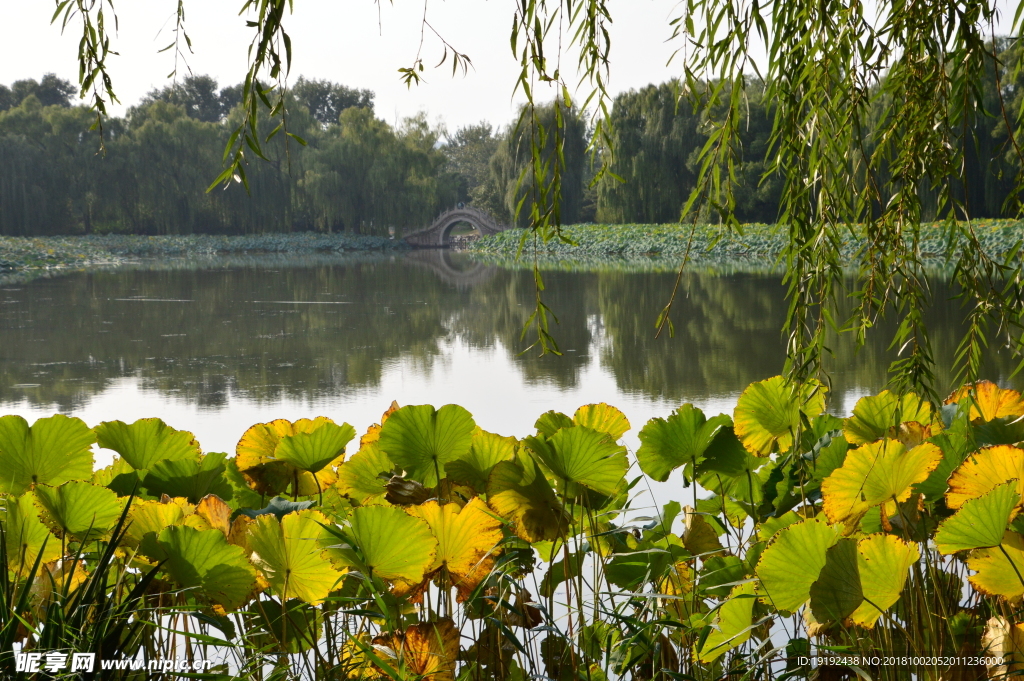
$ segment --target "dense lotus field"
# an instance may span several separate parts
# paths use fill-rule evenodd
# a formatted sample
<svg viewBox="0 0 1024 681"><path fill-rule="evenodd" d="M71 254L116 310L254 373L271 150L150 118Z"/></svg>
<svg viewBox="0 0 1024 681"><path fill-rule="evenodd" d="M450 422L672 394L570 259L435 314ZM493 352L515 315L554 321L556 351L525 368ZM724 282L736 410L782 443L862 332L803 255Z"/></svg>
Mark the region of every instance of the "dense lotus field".
<svg viewBox="0 0 1024 681"><path fill-rule="evenodd" d="M0 270L55 267L69 267L116 263L135 257L174 257L252 252L271 253L297 253L363 251L374 251L407 248L403 242L377 236L302 232L235 236L213 235L175 235L157 236L109 235L50 237L0 237Z"/></svg>
<svg viewBox="0 0 1024 681"><path fill-rule="evenodd" d="M749 385L730 414L707 415L689 404L643 425L635 453L620 443L632 424L610 404L584 405L571 415L550 411L537 418L534 432L512 437L483 431L463 406L394 405L360 437L348 423L325 417L255 424L241 435L234 453L204 452L192 435L154 418L94 425L59 414L30 424L18 416L0 417L0 563L0 678L28 680L44 662L61 679L156 679L115 664L184 661L203 671L159 677L254 681L369 679L440 681L508 679L691 681L754 678L975 679L1019 673L1024 649L1024 397L985 381L956 391L940 404L887 392L861 399L847 419L827 413L827 389L816 381L796 386L776 377ZM96 662L93 674L66 666L77 654ZM671 500L654 506L648 489L656 487ZM96 447L114 462L96 471Z"/></svg>
<svg viewBox="0 0 1024 681"><path fill-rule="evenodd" d="M588 224L564 227L563 232L574 243L568 243L555 239L545 242L531 236L523 244L523 253L541 253L550 257L584 261L610 257L634 261L644 258L662 258L678 262L686 252L691 230L690 225L673 224L661 225L602 225ZM696 264L725 265L756 262L773 263L782 252L789 235L781 225L748 224L742 226L741 232L727 230L717 225L697 225L690 250L691 261ZM994 255L1005 254L1024 237L1024 223L1014 220L982 220L974 223L975 230L986 251ZM517 253L524 233L520 229L480 238L469 247L471 251L495 256L512 257ZM921 251L926 260L942 261L945 256L946 246L940 223L923 225ZM842 244L843 258L853 259L864 244L864 239L852 230Z"/></svg>

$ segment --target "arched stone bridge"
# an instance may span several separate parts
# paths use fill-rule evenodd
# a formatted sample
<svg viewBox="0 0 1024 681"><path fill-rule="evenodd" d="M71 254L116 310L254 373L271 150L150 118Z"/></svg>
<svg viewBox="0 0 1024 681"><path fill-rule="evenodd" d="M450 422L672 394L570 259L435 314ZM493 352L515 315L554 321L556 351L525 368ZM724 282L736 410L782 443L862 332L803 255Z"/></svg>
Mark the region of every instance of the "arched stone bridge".
<svg viewBox="0 0 1024 681"><path fill-rule="evenodd" d="M449 243L449 238L453 227L460 222L466 222L470 224L480 232L481 236L493 234L509 229L511 227L499 223L488 213L479 209L471 207L462 207L448 211L437 218L429 227L406 234L403 238L411 245L420 247L437 248L447 247Z"/></svg>

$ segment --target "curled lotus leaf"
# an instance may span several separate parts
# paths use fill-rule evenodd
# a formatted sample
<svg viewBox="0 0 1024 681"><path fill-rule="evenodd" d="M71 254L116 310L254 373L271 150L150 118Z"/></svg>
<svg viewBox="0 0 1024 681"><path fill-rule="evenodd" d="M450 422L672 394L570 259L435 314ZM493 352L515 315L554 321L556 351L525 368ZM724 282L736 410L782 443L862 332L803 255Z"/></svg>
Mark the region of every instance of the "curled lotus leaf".
<svg viewBox="0 0 1024 681"><path fill-rule="evenodd" d="M461 509L454 503L441 505L435 500L409 509L410 515L420 518L428 524L437 541L437 552L433 562L427 569L427 573L435 573L440 570L444 571L447 584L456 587L459 602L465 601L489 574L494 563L494 557L503 538L502 523L479 497L474 497Z"/></svg>
<svg viewBox="0 0 1024 681"><path fill-rule="evenodd" d="M59 415L39 419L30 427L25 419L16 415L0 416L0 492L18 496L34 485L47 485L56 486L71 480L88 480L92 478L94 461L90 446L96 441L94 433L81 419Z"/></svg>
<svg viewBox="0 0 1024 681"><path fill-rule="evenodd" d="M1001 389L995 384L989 381L980 381L974 384L965 385L952 393L946 400L946 404L959 403L966 399L970 399L969 419L973 422L987 422L1001 418L1009 418L1024 416L1024 398L1019 391L1008 389Z"/></svg>
<svg viewBox="0 0 1024 681"><path fill-rule="evenodd" d="M628 465L625 448L619 445L606 433L583 426L574 426L561 429L549 438L537 437L527 438L524 442L565 488L566 495L576 497L580 492L578 485L608 496L615 495L623 481Z"/></svg>
<svg viewBox="0 0 1024 681"><path fill-rule="evenodd" d="M607 433L615 441L619 440L630 428L630 423L624 414L618 409L605 403L583 405L574 413L573 424L587 427L600 432Z"/></svg>
<svg viewBox="0 0 1024 681"><path fill-rule="evenodd" d="M99 423L95 430L99 446L117 452L123 460L137 470L147 470L159 461L165 460L198 459L201 452L199 444L191 432L177 430L169 426L159 418L144 418L128 424L118 420Z"/></svg>
<svg viewBox="0 0 1024 681"><path fill-rule="evenodd" d="M392 401L391 405L382 415L380 423L375 423L370 426L365 434L360 439L360 448L372 443L378 443L382 425L390 416L400 408L397 401Z"/></svg>
<svg viewBox="0 0 1024 681"><path fill-rule="evenodd" d="M421 681L455 681L455 671L460 649L460 633L451 618L443 618L437 621L414 624L400 634L380 636L372 640L375 644L384 646L394 651L404 663L413 676Z"/></svg>
<svg viewBox="0 0 1024 681"><path fill-rule="evenodd" d="M309 495L318 494L336 482L337 478L333 467L328 466L315 473L299 469L288 461L276 458L277 449L283 438L302 433L311 433L326 424L335 424L330 418L320 416L313 419L300 419L294 422L283 419L253 425L243 435L236 447L236 462L239 470L250 488L265 495L273 496L283 493L291 487L297 495Z"/></svg>
<svg viewBox="0 0 1024 681"><path fill-rule="evenodd" d="M38 486L35 491L35 499L42 512L42 517L52 530L60 536L67 535L83 542L107 537L118 521L123 511L124 503L112 490L83 481L70 481L56 487Z"/></svg>
<svg viewBox="0 0 1024 681"><path fill-rule="evenodd" d="M207 495L196 505L194 513L185 521L186 525L202 530L209 529L216 529L220 531L226 536L230 536L232 523L231 519L232 509L221 499L215 495ZM238 517L246 517L242 515Z"/></svg>
<svg viewBox="0 0 1024 681"><path fill-rule="evenodd" d="M793 445L794 435L803 417L814 418L824 412L826 387L815 379L796 386L780 375L766 380L750 384L740 396L733 415L735 433L748 451L757 456L767 456L776 451L787 452Z"/></svg>
<svg viewBox="0 0 1024 681"><path fill-rule="evenodd" d="M563 413L552 410L544 413L537 420L534 425L538 435L542 435L546 437L551 437L560 429L566 427L570 427L574 425L573 420Z"/></svg>
<svg viewBox="0 0 1024 681"><path fill-rule="evenodd" d="M195 509L182 498L161 500L135 500L129 510L128 523L125 530L123 542L125 547L136 549L138 553L153 561L160 561L168 558L156 539L166 527L183 524L186 519Z"/></svg>
<svg viewBox="0 0 1024 681"><path fill-rule="evenodd" d="M1001 617L996 616L989 619L981 638L981 655L992 662L988 663L988 679L1006 679L1020 675L1024 668L1024 623L1014 624ZM996 663L998 659L1002 664Z"/></svg>
<svg viewBox="0 0 1024 681"><path fill-rule="evenodd" d="M397 466L405 471L405 477L419 481L426 487L435 487L444 475L446 464L464 456L470 451L474 431L476 426L469 411L457 405L446 405L436 410L430 405L408 405L391 414L381 429L379 447Z"/></svg>
<svg viewBox="0 0 1024 681"><path fill-rule="evenodd" d="M317 510L307 509L283 515L279 520L274 514L264 514L255 519L248 527L248 545L253 553L252 560L264 574L272 590L283 602L296 597L313 606L323 602L343 575L327 560L323 546L330 542L330 535L324 526L330 521Z"/></svg>
<svg viewBox="0 0 1024 681"><path fill-rule="evenodd" d="M761 585L759 592L763 601L772 605L779 611L794 612L809 599L811 588L825 565L827 550L839 540L839 529L818 519L809 519L788 526L778 531L771 542L762 553L755 570Z"/></svg>
<svg viewBox="0 0 1024 681"><path fill-rule="evenodd" d="M387 581L405 583L417 583L422 582L424 574L434 562L437 553L438 543L426 522L398 507L374 505L355 508L351 513L345 533L361 554L361 566ZM332 551L331 556L344 559Z"/></svg>
<svg viewBox="0 0 1024 681"><path fill-rule="evenodd" d="M52 534L41 520L31 491L18 497L8 496L3 502L5 512L4 527L8 568L16 574L24 574L31 570L38 557L41 564L47 564L60 558L62 551L61 542Z"/></svg>
<svg viewBox="0 0 1024 681"><path fill-rule="evenodd" d="M941 522L933 538L940 553L949 554L959 551L998 546L1001 542L1007 526L1016 513L1021 495L1017 492L1018 480L1012 480L994 488L980 497L967 499L955 514Z"/></svg>
<svg viewBox="0 0 1024 681"><path fill-rule="evenodd" d="M728 597L719 608L710 632L695 656L702 663L710 663L728 651L741 645L749 639L752 631L753 608L756 600L754 581L750 580L733 587Z"/></svg>
<svg viewBox="0 0 1024 681"><path fill-rule="evenodd" d="M930 426L934 419L934 409L931 403L910 391L901 397L885 389L879 395L862 397L855 405L852 416L844 421L843 432L845 439L852 445L868 444L887 436L892 429L909 422L916 422L924 427Z"/></svg>
<svg viewBox="0 0 1024 681"><path fill-rule="evenodd" d="M966 566L977 572L968 579L974 588L983 594L1004 599L1012 603L1019 603L1024 595L1024 536L1007 530L1002 541L997 547L976 549L969 555Z"/></svg>
<svg viewBox="0 0 1024 681"><path fill-rule="evenodd" d="M518 443L515 437L504 437L478 428L474 432L470 449L464 456L449 462L445 466L446 473L451 480L467 484L479 493L485 492L488 478L492 469L500 462L510 460L514 457Z"/></svg>
<svg viewBox="0 0 1024 681"><path fill-rule="evenodd" d="M569 517L551 486L538 467L529 456L522 456L513 461L504 461L495 466L489 478L487 488L488 505L501 517L510 523L515 534L526 542L550 541L564 536L569 526Z"/></svg>
<svg viewBox="0 0 1024 681"><path fill-rule="evenodd" d="M156 540L167 558L162 567L164 572L189 595L201 601L214 604L220 612L238 609L249 599L256 586L257 574L241 547L229 544L222 532L215 530L199 530L181 525L172 525L163 529Z"/></svg>
<svg viewBox="0 0 1024 681"><path fill-rule="evenodd" d="M44 608L52 602L55 596L62 593L71 594L85 583L89 575L88 564L86 560L77 560L61 559L43 565L33 581L30 590L33 600L37 607Z"/></svg>
<svg viewBox="0 0 1024 681"><path fill-rule="evenodd" d="M393 462L382 452L376 442L362 444L359 451L339 466L336 487L339 493L363 504L379 503L384 500L386 492L386 483L395 467Z"/></svg>
<svg viewBox="0 0 1024 681"><path fill-rule="evenodd" d="M641 445L636 453L637 460L643 472L658 481L666 481L671 472L682 465L691 470L704 461L706 451L722 428L731 424L731 419L724 414L707 419L701 410L690 404L684 404L666 419L652 418L639 433Z"/></svg>
<svg viewBox="0 0 1024 681"><path fill-rule="evenodd" d="M910 497L913 485L924 481L943 459L942 451L934 444L926 443L909 450L899 441L885 439L864 445L849 452L842 466L834 471L822 483L825 513L832 523L844 523L849 531L853 530L870 509L880 505L883 527L888 518L897 512L897 505Z"/></svg>
<svg viewBox="0 0 1024 681"><path fill-rule="evenodd" d="M981 497L1011 479L1018 481L1015 490L1019 497L1024 498L1024 449L1007 445L999 445L981 449L969 455L963 463L949 477L945 500L948 507L954 509L960 508L968 500Z"/></svg>

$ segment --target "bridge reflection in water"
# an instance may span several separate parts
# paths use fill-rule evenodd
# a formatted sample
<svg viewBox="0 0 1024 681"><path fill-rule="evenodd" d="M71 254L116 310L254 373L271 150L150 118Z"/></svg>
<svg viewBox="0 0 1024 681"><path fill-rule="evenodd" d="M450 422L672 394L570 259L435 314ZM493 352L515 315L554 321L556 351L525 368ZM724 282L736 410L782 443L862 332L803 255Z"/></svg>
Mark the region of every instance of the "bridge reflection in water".
<svg viewBox="0 0 1024 681"><path fill-rule="evenodd" d="M446 249L424 249L411 251L404 256L403 262L410 263L422 268L429 270L445 283L461 288L473 287L486 282L493 278L499 269L497 266L489 265L474 261L470 256Z"/></svg>

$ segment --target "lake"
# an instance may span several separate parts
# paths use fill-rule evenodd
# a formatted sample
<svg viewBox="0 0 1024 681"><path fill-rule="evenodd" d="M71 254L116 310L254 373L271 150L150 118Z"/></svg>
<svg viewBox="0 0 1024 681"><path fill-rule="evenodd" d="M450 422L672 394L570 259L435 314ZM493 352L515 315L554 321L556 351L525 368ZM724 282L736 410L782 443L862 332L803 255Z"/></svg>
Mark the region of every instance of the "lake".
<svg viewBox="0 0 1024 681"><path fill-rule="evenodd" d="M544 410L572 411L582 404L604 401L622 408L634 426L625 443L635 449L637 432L646 421L690 401L708 412L731 411L740 392L747 384L780 373L784 360L785 296L777 275L692 273L685 276L674 314L675 337L654 338L654 321L669 295L675 275L616 271L547 273L545 299L560 319L552 329L564 355L519 354L530 341L519 340L523 325L534 309L535 293L531 271L483 264L466 255L442 250L390 256L242 256L141 263L135 267L69 273L48 278L0 280L0 413L16 413L32 419L58 411L79 416L92 426L103 420L159 416L175 427L193 431L206 451L232 451L243 431L255 422L325 415L364 430L396 399L400 404L458 403L470 409L481 427L506 435L524 436ZM833 345L831 412L846 415L858 397L884 388L892 319L859 351L847 340ZM948 286L935 281L936 306L929 314L942 391L951 383L947 366L957 343L961 314ZM993 356L988 378L1020 389L1020 380L1008 380L1012 365L1006 357Z"/></svg>

